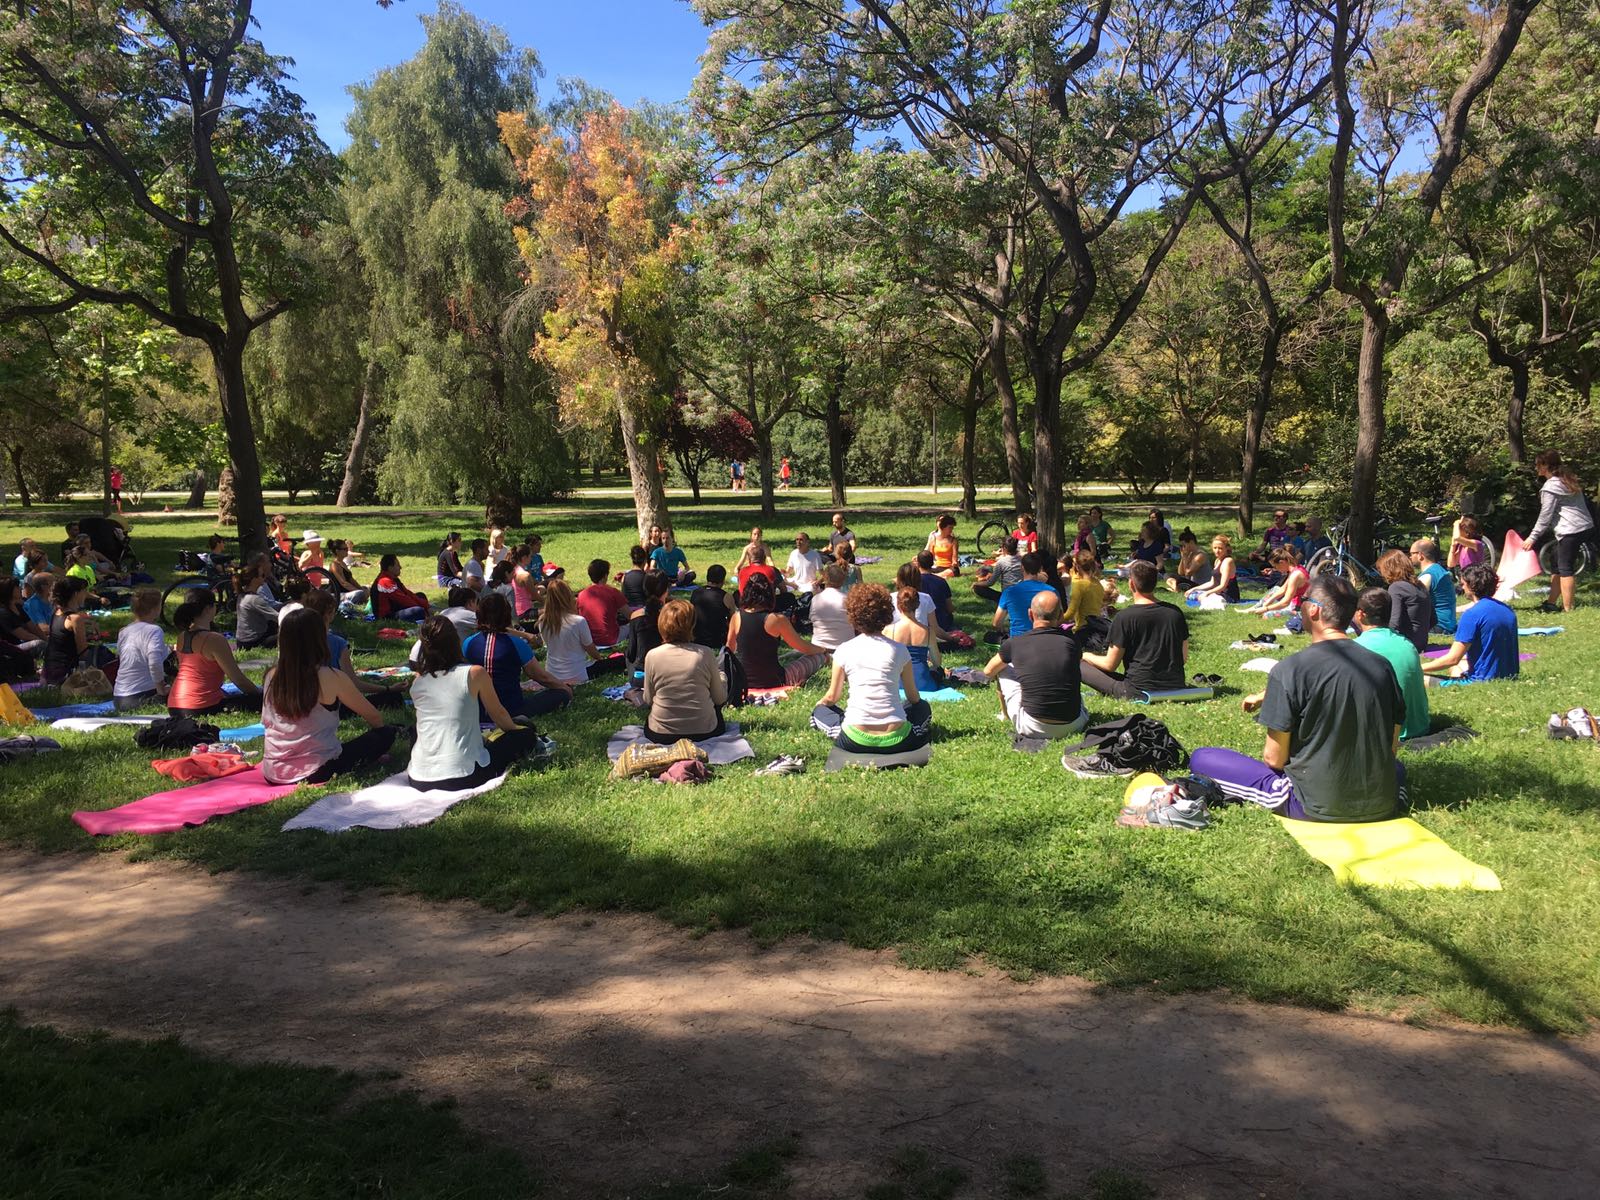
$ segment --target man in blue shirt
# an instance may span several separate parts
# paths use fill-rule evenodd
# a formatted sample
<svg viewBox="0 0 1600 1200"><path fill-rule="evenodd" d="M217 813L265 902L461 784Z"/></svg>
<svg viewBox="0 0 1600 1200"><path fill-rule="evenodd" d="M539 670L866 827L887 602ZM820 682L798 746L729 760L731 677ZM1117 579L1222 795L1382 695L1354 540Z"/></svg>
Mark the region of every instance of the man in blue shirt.
<svg viewBox="0 0 1600 1200"><path fill-rule="evenodd" d="M1516 677L1519 672L1519 647L1516 615L1509 606L1493 597L1500 583L1495 571L1484 563L1462 569L1462 584L1473 603L1461 616L1452 645L1446 654L1425 664L1424 673L1449 675L1452 669L1465 658L1469 669L1464 679L1469 682Z"/></svg>
<svg viewBox="0 0 1600 1200"><path fill-rule="evenodd" d="M1019 637L1033 629L1030 607L1034 596L1053 589L1047 581L1042 557L1036 553L1022 555L1021 562L1024 577L1021 582L1009 586L1001 593L993 620L995 630L1007 628L1011 637Z"/></svg>
<svg viewBox="0 0 1600 1200"><path fill-rule="evenodd" d="M925 549L918 554L916 559L921 575L920 590L933 600L936 617L942 634L947 634L957 629L953 607L952 593L948 582L934 571L934 558L932 552Z"/></svg>
<svg viewBox="0 0 1600 1200"><path fill-rule="evenodd" d="M1414 542L1410 549L1410 556L1418 571L1418 580L1429 588L1434 608L1434 628L1444 633L1454 633L1457 625L1455 580L1441 562L1442 555L1437 543L1430 538L1422 538Z"/></svg>

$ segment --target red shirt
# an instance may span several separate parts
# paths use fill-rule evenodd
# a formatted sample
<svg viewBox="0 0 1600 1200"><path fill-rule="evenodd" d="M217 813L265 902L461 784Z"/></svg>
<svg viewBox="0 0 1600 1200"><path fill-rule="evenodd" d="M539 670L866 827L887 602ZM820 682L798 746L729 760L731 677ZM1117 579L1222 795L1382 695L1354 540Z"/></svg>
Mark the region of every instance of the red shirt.
<svg viewBox="0 0 1600 1200"><path fill-rule="evenodd" d="M1018 554L1036 552L1038 545L1038 532L1024 533L1021 529L1013 530L1013 535L1018 541Z"/></svg>
<svg viewBox="0 0 1600 1200"><path fill-rule="evenodd" d="M374 609L375 615L381 619L407 608L420 607L426 610L430 607L426 598L405 588L396 578L381 574L374 583L376 598Z"/></svg>
<svg viewBox="0 0 1600 1200"><path fill-rule="evenodd" d="M577 610L589 625L593 641L597 647L615 645L621 639L617 612L627 607L625 598L620 591L604 583L592 583L589 587L582 589L576 596Z"/></svg>
<svg viewBox="0 0 1600 1200"><path fill-rule="evenodd" d="M781 590L779 572L769 564L752 564L748 565L739 572L737 578L738 591L742 592L749 579L758 574L766 576L773 585L775 593Z"/></svg>

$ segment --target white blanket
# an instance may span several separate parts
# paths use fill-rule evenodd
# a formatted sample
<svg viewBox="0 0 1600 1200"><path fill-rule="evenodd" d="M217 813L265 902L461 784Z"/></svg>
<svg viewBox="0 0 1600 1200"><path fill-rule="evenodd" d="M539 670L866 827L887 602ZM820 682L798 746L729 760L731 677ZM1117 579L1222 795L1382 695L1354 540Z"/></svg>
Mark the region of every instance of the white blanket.
<svg viewBox="0 0 1600 1200"><path fill-rule="evenodd" d="M336 793L323 797L284 824L282 830L316 829L335 834L359 826L375 829L395 829L431 823L458 802L495 790L506 780L504 774L474 788L458 791L421 791L411 787L406 774L398 773L377 784L351 793Z"/></svg>
<svg viewBox="0 0 1600 1200"><path fill-rule="evenodd" d="M743 736L737 722L726 725L725 733L717 737L695 741L696 745L707 752L710 765L726 765L756 756L753 748ZM614 764L628 746L636 743L650 745L643 727L638 725L629 725L618 730L608 741L607 752L610 759Z"/></svg>
<svg viewBox="0 0 1600 1200"><path fill-rule="evenodd" d="M153 724L159 718L152 716L142 717L77 717L61 718L51 722L51 728L69 732L90 733L109 726L139 726Z"/></svg>

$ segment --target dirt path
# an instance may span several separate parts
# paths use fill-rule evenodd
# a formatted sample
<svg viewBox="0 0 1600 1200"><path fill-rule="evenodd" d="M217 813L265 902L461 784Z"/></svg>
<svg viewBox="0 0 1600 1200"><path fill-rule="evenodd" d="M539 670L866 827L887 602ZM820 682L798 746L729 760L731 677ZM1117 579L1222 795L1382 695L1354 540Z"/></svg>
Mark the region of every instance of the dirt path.
<svg viewBox="0 0 1600 1200"><path fill-rule="evenodd" d="M175 1034L193 1046L228 1056L400 1072L404 1085L457 1097L466 1121L531 1155L560 1197L616 1195L619 1182L702 1178L757 1139L794 1130L802 1139L792 1196L856 1196L898 1146L925 1144L969 1172L968 1196L998 1193L1001 1161L1020 1153L1044 1162L1056 1191L1073 1191L1090 1171L1115 1163L1156 1183L1164 1196L1531 1196L1590 1200L1600 1192L1600 1037L1558 1042L1472 1028L1423 1031L1390 1021L1236 1003L1205 995L1173 999L1098 990L1069 978L1020 985L996 975L910 973L890 956L798 941L764 952L733 933L696 940L643 915L528 919L402 898L91 856L43 858L0 850L0 1003L16 1004L27 1020L141 1036Z"/></svg>

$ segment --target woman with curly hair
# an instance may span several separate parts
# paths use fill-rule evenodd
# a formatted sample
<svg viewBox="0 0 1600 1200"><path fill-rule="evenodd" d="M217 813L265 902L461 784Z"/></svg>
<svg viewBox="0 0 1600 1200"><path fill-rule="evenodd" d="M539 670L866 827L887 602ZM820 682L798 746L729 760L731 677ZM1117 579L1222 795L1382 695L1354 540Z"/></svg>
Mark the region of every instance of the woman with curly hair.
<svg viewBox="0 0 1600 1200"><path fill-rule="evenodd" d="M926 746L931 736L931 708L918 692L909 648L884 635L884 628L894 620L895 606L887 589L877 584L864 584L852 589L846 600L846 614L857 635L835 650L830 687L811 717L812 726L826 733L842 748L856 754L899 754ZM848 686L848 703L842 710L837 704Z"/></svg>

